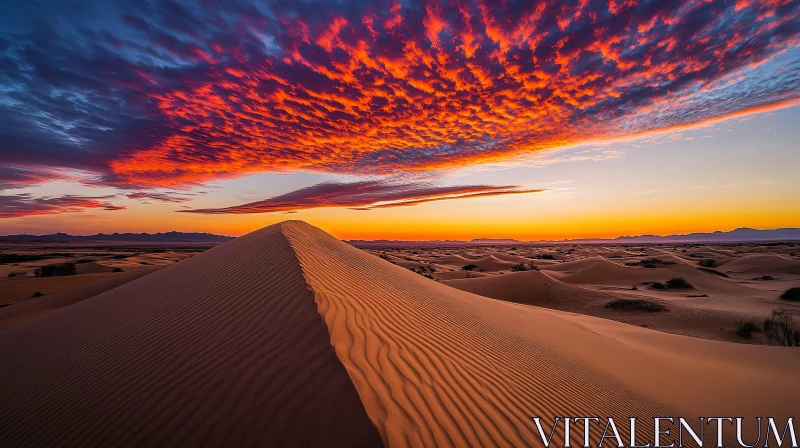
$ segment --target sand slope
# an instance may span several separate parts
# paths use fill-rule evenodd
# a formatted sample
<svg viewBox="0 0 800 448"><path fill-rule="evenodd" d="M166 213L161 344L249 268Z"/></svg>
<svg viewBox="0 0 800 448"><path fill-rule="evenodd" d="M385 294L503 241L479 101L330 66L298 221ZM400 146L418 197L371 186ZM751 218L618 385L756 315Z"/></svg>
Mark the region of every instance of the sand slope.
<svg viewBox="0 0 800 448"><path fill-rule="evenodd" d="M575 302L589 302L593 305L602 306L617 297L612 295L587 290L561 282L536 271L527 271L525 272L516 272L500 276L495 276L467 279L462 279L443 281L442 283L454 288L487 297L523 304L541 306L549 308L574 310L582 305L589 305L589 303L579 304Z"/></svg>
<svg viewBox="0 0 800 448"><path fill-rule="evenodd" d="M362 252L305 223L290 222L283 228L303 267L304 273L329 327L331 342L355 385L371 419L389 446L528 446L539 440L529 416L582 415L626 416L681 415L790 415L800 394L800 384L795 380L800 350L719 343L660 333L591 317L496 301L447 287Z"/></svg>
<svg viewBox="0 0 800 448"><path fill-rule="evenodd" d="M36 320L0 333L0 425L2 446L376 446L381 440L366 415L350 379L330 346L328 333L304 280L296 258L277 225L246 236L92 298L48 314Z"/></svg>
<svg viewBox="0 0 800 448"><path fill-rule="evenodd" d="M497 301L450 288L354 248L303 222L289 221L263 229L125 285L0 334L0 424L4 446L85 445L214 446L450 446L529 446L540 442L530 417L574 415L628 417L718 415L786 417L800 398L796 374L800 350L727 344L670 335L586 316ZM639 436L652 436L652 427L642 427ZM593 426L595 440L603 428Z"/></svg>
<svg viewBox="0 0 800 448"><path fill-rule="evenodd" d="M724 264L723 270L727 272L738 273L751 273L755 274L781 272L790 273L800 275L800 261L798 260L779 255L771 254L755 254L742 257Z"/></svg>

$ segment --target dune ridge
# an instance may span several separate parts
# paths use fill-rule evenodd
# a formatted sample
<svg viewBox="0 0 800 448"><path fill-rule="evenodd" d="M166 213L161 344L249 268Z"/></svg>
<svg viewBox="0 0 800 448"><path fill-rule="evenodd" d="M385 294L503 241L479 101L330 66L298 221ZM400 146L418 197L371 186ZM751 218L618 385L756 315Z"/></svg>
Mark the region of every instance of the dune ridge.
<svg viewBox="0 0 800 448"><path fill-rule="evenodd" d="M293 252L278 226L271 226L210 250L202 254L14 328L0 332L0 428L0 446L374 446L382 442L365 413L354 388L328 341L328 334Z"/></svg>

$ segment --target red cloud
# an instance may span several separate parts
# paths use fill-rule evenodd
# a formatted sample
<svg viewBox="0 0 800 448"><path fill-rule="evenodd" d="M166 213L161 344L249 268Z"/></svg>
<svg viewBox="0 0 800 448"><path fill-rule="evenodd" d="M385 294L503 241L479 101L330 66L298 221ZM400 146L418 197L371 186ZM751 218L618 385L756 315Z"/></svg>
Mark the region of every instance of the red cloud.
<svg viewBox="0 0 800 448"><path fill-rule="evenodd" d="M105 200L115 196L92 197L71 195L51 198L36 198L28 194L20 194L16 195L0 195L0 218L16 218L37 215L55 214L81 212L87 209L118 210L125 209L125 207L115 205Z"/></svg>
<svg viewBox="0 0 800 448"><path fill-rule="evenodd" d="M780 5L685 1L643 6L632 0L612 1L603 9L584 1L549 6L545 1L525 7L478 2L474 3L421 1L418 8L367 8L360 17L344 17L334 10L303 19L281 18L284 28L273 29L276 54L259 61L246 58L210 61L205 78L153 96L165 121L172 124L171 133L152 146L134 149L110 163L117 183L174 186L252 172L298 170L380 174L401 170L420 171L480 163L560 146L685 125L796 98L796 88L751 98L738 95L706 102L701 91L687 101L683 93L695 85L709 86L733 71L758 66L775 53L797 44L789 24L799 16L797 10L777 16ZM782 38L766 38L777 29L783 29ZM229 48L229 54L240 54L241 48Z"/></svg>
<svg viewBox="0 0 800 448"><path fill-rule="evenodd" d="M304 188L265 200L231 207L211 209L181 210L184 212L210 214L233 214L279 212L293 212L299 210L323 207L346 207L362 210L381 208L416 205L427 202L489 196L540 192L544 190L523 189L515 186L490 186L482 185L442 187L426 183L407 183L383 180L371 180L349 183L327 182Z"/></svg>

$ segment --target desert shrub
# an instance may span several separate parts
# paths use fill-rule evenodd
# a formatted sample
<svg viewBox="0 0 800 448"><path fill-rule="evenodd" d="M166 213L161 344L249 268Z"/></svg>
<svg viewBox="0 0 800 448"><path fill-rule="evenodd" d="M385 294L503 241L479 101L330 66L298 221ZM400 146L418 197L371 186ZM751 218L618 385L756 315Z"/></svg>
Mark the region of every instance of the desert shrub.
<svg viewBox="0 0 800 448"><path fill-rule="evenodd" d="M755 280L760 280L771 281L776 279L773 276L769 275L765 275L755 278Z"/></svg>
<svg viewBox="0 0 800 448"><path fill-rule="evenodd" d="M462 270L468 271L471 271L478 267L477 265L473 264L468 264L464 266L463 265Z"/></svg>
<svg viewBox="0 0 800 448"><path fill-rule="evenodd" d="M65 263L41 266L35 270L35 277L50 277L59 276L76 275L77 273L75 263L71 262Z"/></svg>
<svg viewBox="0 0 800 448"><path fill-rule="evenodd" d="M749 321L746 322L741 320L737 323L736 334L745 339L750 338L754 332L760 331L760 328L755 324Z"/></svg>
<svg viewBox="0 0 800 448"><path fill-rule="evenodd" d="M517 272L526 271L529 269L528 268L525 264L521 263L514 265L511 268L512 272Z"/></svg>
<svg viewBox="0 0 800 448"><path fill-rule="evenodd" d="M551 254L539 254L535 256L535 258L545 260L554 260L554 256Z"/></svg>
<svg viewBox="0 0 800 448"><path fill-rule="evenodd" d="M708 268L712 268L716 266L716 260L712 259L704 259L699 261L698 260L698 265L702 267Z"/></svg>
<svg viewBox="0 0 800 448"><path fill-rule="evenodd" d="M540 269L532 262L530 262L529 265L529 269L535 271L539 271Z"/></svg>
<svg viewBox="0 0 800 448"><path fill-rule="evenodd" d="M407 268L410 270L418 274L430 279L433 279L432 275L429 273L425 266L421 267L413 267ZM432 269L431 272L433 272Z"/></svg>
<svg viewBox="0 0 800 448"><path fill-rule="evenodd" d="M89 258L83 258L76 261L77 264L83 264L93 262L96 260Z"/></svg>
<svg viewBox="0 0 800 448"><path fill-rule="evenodd" d="M43 296L44 294L38 291L36 292L31 296L35 298Z"/></svg>
<svg viewBox="0 0 800 448"><path fill-rule="evenodd" d="M660 265L669 265L674 264L673 262L658 260L660 259L645 259L638 261L634 262L630 262L624 263L628 266L639 266L644 268L653 269L657 268L659 264Z"/></svg>
<svg viewBox="0 0 800 448"><path fill-rule="evenodd" d="M780 298L784 300L791 301L800 301L800 287L794 287L787 290L783 293L781 294Z"/></svg>
<svg viewBox="0 0 800 448"><path fill-rule="evenodd" d="M763 327L763 331L767 338L768 344L779 346L796 346L800 347L800 333L795 329L793 320L790 316L785 314L785 310L774 310L769 318L765 320Z"/></svg>
<svg viewBox="0 0 800 448"><path fill-rule="evenodd" d="M383 259L388 261L389 260L390 260L389 256L385 254L380 254L379 257Z"/></svg>
<svg viewBox="0 0 800 448"><path fill-rule="evenodd" d="M665 285L663 283L659 282L652 282L651 284L650 282L650 287L653 289L663 290L667 289Z"/></svg>
<svg viewBox="0 0 800 448"><path fill-rule="evenodd" d="M17 276L21 276L25 275L25 272L17 271L10 271L7 276L8 278L12 278Z"/></svg>
<svg viewBox="0 0 800 448"><path fill-rule="evenodd" d="M123 269L119 267L116 267L112 269L112 272L123 272Z"/></svg>
<svg viewBox="0 0 800 448"><path fill-rule="evenodd" d="M18 263L22 262L35 261L51 258L71 257L73 255L70 253L48 253L44 254L0 254L0 264Z"/></svg>
<svg viewBox="0 0 800 448"><path fill-rule="evenodd" d="M656 302L642 299L619 299L606 303L605 308L617 310L632 311L657 312L667 311L666 307Z"/></svg>
<svg viewBox="0 0 800 448"><path fill-rule="evenodd" d="M128 257L130 255L124 254L115 254L113 257L113 259L124 259Z"/></svg>
<svg viewBox="0 0 800 448"><path fill-rule="evenodd" d="M673 278L667 281L665 284L666 287L672 289L680 289L693 288L693 286L684 279L679 277L680 278Z"/></svg>

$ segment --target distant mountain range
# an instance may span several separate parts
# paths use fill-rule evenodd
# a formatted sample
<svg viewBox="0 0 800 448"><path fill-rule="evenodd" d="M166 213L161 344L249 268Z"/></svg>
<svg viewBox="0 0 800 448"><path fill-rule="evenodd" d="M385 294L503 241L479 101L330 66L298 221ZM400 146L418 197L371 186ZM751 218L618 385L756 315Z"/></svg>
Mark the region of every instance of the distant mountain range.
<svg viewBox="0 0 800 448"><path fill-rule="evenodd" d="M551 241L522 241L511 239L478 238L470 241L456 241L452 240L440 241L402 241L380 240L374 241L356 240L348 242L357 247L384 247L393 245L398 246L450 246L473 245L513 245L537 243L578 244L660 244L683 243L724 243L747 242L786 241L800 240L800 228L785 228L769 230L761 230L749 228L740 228L727 232L719 231L708 233L695 233L680 235L659 236L655 235L625 236L612 239L580 239Z"/></svg>
<svg viewBox="0 0 800 448"><path fill-rule="evenodd" d="M767 241L789 241L800 240L800 228L787 228L768 230L760 230L748 228L740 228L727 232L695 233L680 235L658 236L654 235L624 236L613 239L580 239L553 241L521 241L513 239L478 238L469 241L451 240L413 241L378 240L352 240L348 242L357 247L418 246L507 245L536 243L589 244L615 243L622 244L698 243L762 242ZM173 232L160 233L121 233L86 235L72 235L64 233L45 235L29 235L25 234L0 236L0 241L7 242L88 242L92 241L150 243L223 243L234 239L234 237L204 233Z"/></svg>
<svg viewBox="0 0 800 448"><path fill-rule="evenodd" d="M119 233L107 234L101 233L93 235L72 235L64 233L59 233L47 235L32 235L22 234L16 235L0 236L0 241L9 242L89 242L93 241L114 242L157 243L223 243L234 239L233 237L218 235L207 233L194 233L176 232L157 233Z"/></svg>

